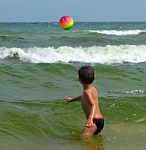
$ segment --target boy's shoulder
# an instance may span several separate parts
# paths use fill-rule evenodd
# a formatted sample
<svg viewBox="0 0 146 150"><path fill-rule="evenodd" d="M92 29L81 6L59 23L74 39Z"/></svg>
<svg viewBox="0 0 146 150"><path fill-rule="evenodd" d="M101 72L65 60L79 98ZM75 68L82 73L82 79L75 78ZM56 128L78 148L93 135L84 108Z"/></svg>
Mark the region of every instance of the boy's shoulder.
<svg viewBox="0 0 146 150"><path fill-rule="evenodd" d="M93 86L91 86L89 87L85 89L84 88L84 93L88 95L93 94L91 93L97 92L95 87Z"/></svg>

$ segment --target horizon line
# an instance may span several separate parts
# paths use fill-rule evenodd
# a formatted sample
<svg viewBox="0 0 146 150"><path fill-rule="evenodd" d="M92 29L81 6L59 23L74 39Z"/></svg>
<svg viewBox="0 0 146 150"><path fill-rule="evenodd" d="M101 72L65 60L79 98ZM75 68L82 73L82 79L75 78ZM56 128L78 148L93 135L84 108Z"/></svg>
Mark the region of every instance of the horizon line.
<svg viewBox="0 0 146 150"><path fill-rule="evenodd" d="M125 23L136 23L137 22L142 23L146 22L146 20L142 21L76 21L76 23L120 23L118 22ZM60 21L49 21L51 22L47 21L0 21L0 23L57 23Z"/></svg>

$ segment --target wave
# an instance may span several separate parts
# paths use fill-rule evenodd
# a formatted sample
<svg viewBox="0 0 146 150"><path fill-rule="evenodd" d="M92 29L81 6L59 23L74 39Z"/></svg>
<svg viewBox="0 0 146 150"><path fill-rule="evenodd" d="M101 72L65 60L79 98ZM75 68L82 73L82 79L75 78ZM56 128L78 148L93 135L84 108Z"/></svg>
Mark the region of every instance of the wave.
<svg viewBox="0 0 146 150"><path fill-rule="evenodd" d="M129 94L144 94L146 92L144 90L138 89L140 90L136 90L124 91L124 93Z"/></svg>
<svg viewBox="0 0 146 150"><path fill-rule="evenodd" d="M110 35L124 36L129 35L137 35L141 33L145 33L146 31L146 30L140 30L136 29L138 30L89 30L90 33L96 33Z"/></svg>
<svg viewBox="0 0 146 150"><path fill-rule="evenodd" d="M118 91L120 90L115 90L110 92L109 90L108 93L112 93L113 94L114 92L115 96L117 94L121 94L123 96L125 96L125 93L127 95L132 95L133 96L134 95L139 96L137 95L141 95L141 96L146 94L146 91L142 89L137 89L133 90L122 90ZM124 95L123 95L123 94L124 94Z"/></svg>
<svg viewBox="0 0 146 150"><path fill-rule="evenodd" d="M63 63L78 62L91 63L110 64L114 64L118 63L121 64L126 62L127 63L135 63L146 62L146 45L126 45L114 46L108 45L104 47L97 46L89 47L75 47L62 46L57 48L51 47L43 48L39 47L27 48L18 48L14 47L12 48L0 47L0 58L1 60L5 59L18 57L20 61L35 63L56 63L60 62Z"/></svg>

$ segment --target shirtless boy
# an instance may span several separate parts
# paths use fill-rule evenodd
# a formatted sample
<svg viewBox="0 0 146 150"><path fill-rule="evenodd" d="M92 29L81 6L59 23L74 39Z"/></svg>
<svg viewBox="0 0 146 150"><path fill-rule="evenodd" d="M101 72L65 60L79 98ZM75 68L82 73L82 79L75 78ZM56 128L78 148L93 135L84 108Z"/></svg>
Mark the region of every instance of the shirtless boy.
<svg viewBox="0 0 146 150"><path fill-rule="evenodd" d="M67 104L74 101L81 101L82 107L85 113L87 120L87 121L81 135L81 137L90 137L98 133L103 129L104 125L104 118L101 113L100 110L98 102L98 93L96 89L92 84L93 80L94 82L95 77L94 73L94 69L89 66L84 66L80 68L78 72L79 78L79 80L83 87L83 94L75 98L69 97L65 97L64 99L67 103Z"/></svg>

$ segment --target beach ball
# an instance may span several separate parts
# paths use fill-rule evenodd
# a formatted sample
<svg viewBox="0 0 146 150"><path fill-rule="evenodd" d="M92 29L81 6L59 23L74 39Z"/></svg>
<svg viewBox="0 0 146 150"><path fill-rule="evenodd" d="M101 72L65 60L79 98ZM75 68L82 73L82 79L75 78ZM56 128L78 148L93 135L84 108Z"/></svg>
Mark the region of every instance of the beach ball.
<svg viewBox="0 0 146 150"><path fill-rule="evenodd" d="M63 29L68 30L73 27L74 22L72 18L73 17L68 16L65 16L61 17L61 18L59 22L60 27Z"/></svg>

